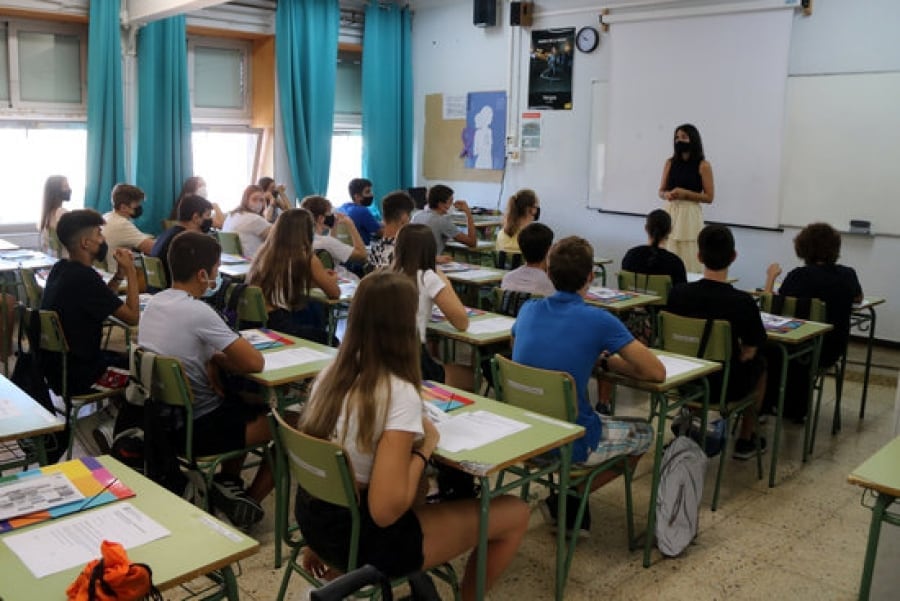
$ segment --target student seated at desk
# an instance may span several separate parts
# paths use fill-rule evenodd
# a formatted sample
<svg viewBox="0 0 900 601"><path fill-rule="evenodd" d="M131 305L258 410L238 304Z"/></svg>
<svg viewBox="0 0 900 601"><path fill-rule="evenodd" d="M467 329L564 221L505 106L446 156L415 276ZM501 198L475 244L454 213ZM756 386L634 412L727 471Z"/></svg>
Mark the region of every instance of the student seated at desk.
<svg viewBox="0 0 900 601"><path fill-rule="evenodd" d="M344 214L351 218L365 245L368 246L374 238L382 235L384 225L376 220L370 209L374 199L372 192L372 182L364 178L354 178L349 182L348 189L351 200L338 208L339 212Z"/></svg>
<svg viewBox="0 0 900 601"><path fill-rule="evenodd" d="M175 236L184 231L193 231L208 234L213 225L213 204L201 196L197 195L189 195L182 198L178 205L177 223L163 232L156 240L148 256L159 258L163 266L167 281L171 282L171 275L168 263L168 250Z"/></svg>
<svg viewBox="0 0 900 601"><path fill-rule="evenodd" d="M261 353L227 326L220 316L200 299L217 286L221 249L216 239L198 232L182 232L172 241L169 251L169 262L172 274L172 287L153 295L141 316L138 343L149 351L180 359L193 393L193 450L197 456L220 453L272 440L265 412L269 408L264 404L251 404L224 394L218 375L220 369L235 374L258 372L264 368L264 359ZM262 519L263 513L260 503L274 486L270 465L265 460L260 466L250 487L245 491L240 473L245 458L240 457L223 464L210 492L213 505L223 510L235 526L246 528ZM177 440L184 441L185 432L177 431Z"/></svg>
<svg viewBox="0 0 900 601"><path fill-rule="evenodd" d="M475 248L477 244L476 230L472 213L466 201L462 200L454 201L454 191L446 185L438 184L433 186L428 191L427 196L428 208L413 215L412 223L426 225L431 229L436 242L437 254L442 255L446 244L449 240L454 240L470 248ZM466 215L466 233L460 232L449 212L452 206ZM441 261L450 261L447 259Z"/></svg>
<svg viewBox="0 0 900 601"><path fill-rule="evenodd" d="M749 293L736 289L727 281L728 269L736 257L735 244L731 231L724 225L706 225L698 235L699 259L704 266L703 279L674 287L669 295L668 310L679 315L695 318L726 320L731 324L732 344L732 357L730 374L726 396L727 400L738 400L752 393L756 396L755 415L742 415L740 436L735 443L734 458L744 460L753 457L756 452L756 419L763 400L766 384L766 362L760 350L765 345L767 337L756 302ZM710 376L710 399L718 399L721 391L721 371ZM759 436L760 447L765 450L765 438Z"/></svg>
<svg viewBox="0 0 900 601"><path fill-rule="evenodd" d="M367 251L361 237L354 224L353 220L341 213L334 213L331 202L325 197L317 195L312 195L304 198L301 203L301 207L309 211L314 219L314 234L313 247L316 251L323 250L329 253L336 264L344 264L350 262L360 263L366 261ZM351 238L352 246L344 243L337 238L338 233L337 228L339 224L343 226Z"/></svg>
<svg viewBox="0 0 900 601"><path fill-rule="evenodd" d="M426 345L427 324L432 315L433 307L435 303L452 326L460 330L467 330L469 323L469 317L465 308L446 276L441 272L436 270L436 246L434 238L429 227L421 224L409 224L399 231L392 270L405 274L415 285L419 295L417 314L417 321L421 347L421 371L425 379L443 382L448 374L445 368L450 368L448 383L467 389L472 388L470 371L458 366L442 365L433 358Z"/></svg>
<svg viewBox="0 0 900 601"><path fill-rule="evenodd" d="M503 216L503 226L496 234L496 250L508 253L520 253L519 233L529 224L540 219L540 204L536 193L530 189L521 189L509 198L506 210Z"/></svg>
<svg viewBox="0 0 900 601"><path fill-rule="evenodd" d="M779 287L778 294L800 298L815 298L825 302L827 319L835 328L825 334L819 361L820 367L833 365L844 352L849 339L851 310L853 303L863 301L863 292L854 269L837 263L840 254L841 242L840 233L827 223L814 223L805 227L794 239L794 246L797 256L804 261L804 266L792 269ZM787 417L796 421L802 421L806 416L808 395L809 365L793 362L789 365L784 412ZM773 292L775 279L782 273L781 265L774 263L767 268L766 292ZM766 399L777 399L777 393L770 384ZM769 381L778 383L780 374L773 371Z"/></svg>
<svg viewBox="0 0 900 601"><path fill-rule="evenodd" d="M179 205L184 198L191 196L199 196L208 200L208 192L205 180L199 176L193 176L186 179L183 184L181 191L174 203L168 219L171 220L180 220L179 213ZM217 203L209 201L212 207L211 217L212 221L212 227L218 230L222 228L225 220L225 216L222 210Z"/></svg>
<svg viewBox="0 0 900 601"><path fill-rule="evenodd" d="M632 455L634 465L653 441L653 428L644 420L624 421L596 413L590 405L588 383L595 365L644 380L661 381L665 380L665 368L656 356L632 337L620 320L603 310L586 304L583 298L593 280L593 249L585 239L573 236L562 239L551 248L548 258L548 272L557 292L550 297L530 300L522 306L512 330L514 341L512 359L522 364L571 374L576 383L578 410L577 423L585 428L585 435L573 443L573 462L595 466L617 455ZM551 495L541 510L555 521L556 498ZM568 497L567 516L574 518L578 506L576 498ZM580 527L585 534L590 528L590 514L588 510ZM593 484L596 489L609 479L597 477Z"/></svg>
<svg viewBox="0 0 900 601"><path fill-rule="evenodd" d="M154 243L153 237L140 231L132 221L143 215L144 192L136 186L119 183L113 189L111 195L113 211L104 214L103 236L111 249L125 248L129 250L133 249L145 254L150 252ZM107 272L116 272L117 255L107 256Z"/></svg>
<svg viewBox="0 0 900 601"><path fill-rule="evenodd" d="M67 390L70 395L84 394L90 391L93 384L105 373L108 366L128 367L124 357L104 352L101 347L103 323L111 315L130 325L138 324L139 316L138 286L133 257L129 250L120 247L114 251L117 259L115 275L106 283L92 266L94 262L102 262L107 256L109 248L101 230L104 220L96 211L86 209L68 212L60 218L57 228L58 237L67 250L69 259L62 259L54 265L48 276L40 309L57 311L69 348L67 359ZM59 393L62 388L62 359L59 353L41 353L41 363L50 386ZM127 281L125 303L119 297L119 288L123 280Z"/></svg>
<svg viewBox="0 0 900 601"><path fill-rule="evenodd" d="M273 210L271 206L267 208L263 191L259 186L249 185L244 190L240 205L226 217L222 230L226 232L233 232L238 234L241 244L241 248L245 257L252 258L268 235L271 228L267 215Z"/></svg>
<svg viewBox="0 0 900 601"><path fill-rule="evenodd" d="M439 433L423 411L420 391L422 377L419 366L419 335L416 315L421 299L412 280L401 274L381 270L362 279L351 304L345 338L333 363L317 377L299 427L304 433L341 444L349 456L359 490L360 533L358 565L371 564L390 577L399 577L435 567L475 548L478 543L480 500L470 499L427 504L419 493L426 465L438 444ZM345 570L350 540L350 510L315 499L298 486L294 512L303 535L310 547L302 559L305 568L323 575L330 566ZM529 511L527 504L515 496L505 495L491 500L487 520L487 588L496 581L514 557L528 525ZM462 599L475 599L477 556L470 554L462 581Z"/></svg>
<svg viewBox="0 0 900 601"><path fill-rule="evenodd" d="M321 304L310 301L310 288L320 288L330 300L339 298L340 290L336 273L332 270L327 270L313 251L313 219L311 213L304 209L289 209L279 215L267 239L260 248L252 263L247 277L248 284L261 287L268 314L268 327L278 331L326 344L330 342L327 335L327 325Z"/></svg>
<svg viewBox="0 0 900 601"><path fill-rule="evenodd" d="M396 241L396 237L401 228L410 222L411 216L414 209L414 202L410 195L404 190L396 190L385 196L382 200L382 212L385 222L381 237L373 239L370 245L368 253L368 268L373 269L386 268L390 266L393 260Z"/></svg>
<svg viewBox="0 0 900 601"><path fill-rule="evenodd" d="M273 178L265 176L257 180L257 185L264 191L267 209L266 214L267 220L273 223L281 213L293 207L287 195L284 184L277 184Z"/></svg>
<svg viewBox="0 0 900 601"><path fill-rule="evenodd" d="M44 187L42 212L39 224L40 246L42 252L55 256L59 253L58 258L66 258L65 250L61 248L55 232L60 217L68 211L62 206L64 202L68 202L71 198L72 191L66 176L55 175L47 178Z"/></svg>
<svg viewBox="0 0 900 601"><path fill-rule="evenodd" d="M518 235L518 244L526 264L519 267L505 274L501 282L502 289L542 296L551 296L557 291L547 274L547 254L553 242L554 233L548 226L534 222L524 227Z"/></svg>
<svg viewBox="0 0 900 601"><path fill-rule="evenodd" d="M687 283L687 276L684 263L678 256L664 248L672 229L672 220L670 214L660 208L650 212L646 217L645 230L648 236L648 244L631 248L622 259L622 269L636 273L655 275L670 275L673 285Z"/></svg>

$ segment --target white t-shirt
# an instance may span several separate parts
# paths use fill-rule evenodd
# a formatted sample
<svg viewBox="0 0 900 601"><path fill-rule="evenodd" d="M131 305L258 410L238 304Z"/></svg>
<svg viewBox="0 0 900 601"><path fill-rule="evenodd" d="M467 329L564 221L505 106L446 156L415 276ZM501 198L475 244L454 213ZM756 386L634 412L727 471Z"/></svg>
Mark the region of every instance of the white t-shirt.
<svg viewBox="0 0 900 601"><path fill-rule="evenodd" d="M556 291L552 282L549 278L546 272L538 268L523 265L514 270L507 273L503 278L501 284L501 289L519 292L524 292L545 297L552 296Z"/></svg>
<svg viewBox="0 0 900 601"><path fill-rule="evenodd" d="M325 250L333 257L336 263L345 263L350 257L353 252L353 247L344 243L332 236L315 234L313 242L313 250Z"/></svg>
<svg viewBox="0 0 900 601"><path fill-rule="evenodd" d="M223 401L210 386L207 371L207 363L217 351L223 351L237 339L238 334L231 330L209 305L181 290L170 288L153 295L149 300L141 316L139 327L138 344L151 351L162 355L175 357L181 360L194 395L194 419L214 411Z"/></svg>
<svg viewBox="0 0 900 601"><path fill-rule="evenodd" d="M108 212L102 216L106 222L102 229L102 233L109 247L109 252L107 256L107 269L112 273L117 272L117 263L113 257L113 251L117 248L135 249L145 240L153 238L149 235L140 231L134 224L131 219L113 212Z"/></svg>
<svg viewBox="0 0 900 601"><path fill-rule="evenodd" d="M410 383L395 376L390 376L390 402L383 430L377 428L373 433L374 449L385 430L411 432L415 434L417 440L422 438L424 434L422 423L423 402L418 390ZM369 483L374 461L374 453L363 451L356 446L356 438L358 429L354 414L349 415L349 420L345 423L343 409L336 425L333 441L342 444L351 461L357 482L364 484Z"/></svg>
<svg viewBox="0 0 900 601"><path fill-rule="evenodd" d="M426 333L428 321L432 314L434 297L447 285L444 282L432 269L424 271L420 270L417 273L417 282L419 294L417 317L417 328L422 343L426 342Z"/></svg>
<svg viewBox="0 0 900 601"><path fill-rule="evenodd" d="M233 232L238 234L244 256L249 257L254 257L257 251L263 242L262 233L268 229L271 225L266 219L259 215L251 212L230 213L224 222L222 230L226 232Z"/></svg>

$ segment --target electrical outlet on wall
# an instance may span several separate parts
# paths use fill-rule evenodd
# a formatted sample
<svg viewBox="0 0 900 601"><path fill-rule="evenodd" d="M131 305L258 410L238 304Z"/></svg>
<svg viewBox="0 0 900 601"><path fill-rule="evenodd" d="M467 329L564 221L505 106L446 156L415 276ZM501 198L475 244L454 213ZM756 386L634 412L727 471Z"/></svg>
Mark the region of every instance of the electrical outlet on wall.
<svg viewBox="0 0 900 601"><path fill-rule="evenodd" d="M521 148L517 147L508 147L506 153L506 158L509 163L521 163Z"/></svg>

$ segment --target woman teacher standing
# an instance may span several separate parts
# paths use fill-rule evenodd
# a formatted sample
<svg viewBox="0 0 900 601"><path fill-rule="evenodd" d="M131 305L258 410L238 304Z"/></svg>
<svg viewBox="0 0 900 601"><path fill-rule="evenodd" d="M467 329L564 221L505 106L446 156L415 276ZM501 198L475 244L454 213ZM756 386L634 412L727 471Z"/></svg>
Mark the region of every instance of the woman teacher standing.
<svg viewBox="0 0 900 601"><path fill-rule="evenodd" d="M666 161L662 175L659 192L659 198L668 201L666 208L672 219L672 230L670 235L671 251L681 258L689 272L703 272L698 257L697 237L704 224L700 203L712 203L714 196L714 185L711 164L705 160L701 137L696 127L690 124L683 124L676 128L674 136L674 151L672 157Z"/></svg>

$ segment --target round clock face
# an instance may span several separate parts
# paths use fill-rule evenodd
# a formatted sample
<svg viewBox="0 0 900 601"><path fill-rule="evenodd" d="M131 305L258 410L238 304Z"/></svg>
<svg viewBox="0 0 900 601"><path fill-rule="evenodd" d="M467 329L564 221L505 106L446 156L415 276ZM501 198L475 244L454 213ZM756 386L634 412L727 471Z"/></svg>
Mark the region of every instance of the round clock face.
<svg viewBox="0 0 900 601"><path fill-rule="evenodd" d="M576 38L576 45L579 50L583 52L591 52L595 50L599 43L599 34L598 30L592 27L584 27L578 31Z"/></svg>

